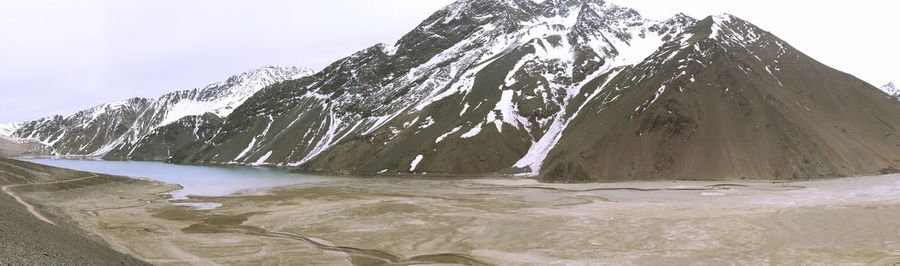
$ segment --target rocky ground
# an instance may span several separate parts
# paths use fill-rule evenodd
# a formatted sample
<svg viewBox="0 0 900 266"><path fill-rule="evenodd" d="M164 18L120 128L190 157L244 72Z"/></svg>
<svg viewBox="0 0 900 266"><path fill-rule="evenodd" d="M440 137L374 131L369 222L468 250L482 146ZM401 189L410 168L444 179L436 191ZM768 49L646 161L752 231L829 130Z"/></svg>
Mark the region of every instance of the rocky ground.
<svg viewBox="0 0 900 266"><path fill-rule="evenodd" d="M97 237L83 230L66 217L57 215L48 204L44 205L35 204L37 211L47 217L53 224L43 221L28 211L26 207L9 194L0 192L0 257L0 265L146 265L146 263L112 249ZM6 159L0 157L0 186L14 187L8 190L14 195L79 187L88 190L98 186L112 187L119 183L146 183L119 177L99 176L94 180L86 180L69 183L58 183L54 185L16 186L20 184L61 181L61 180L81 178L92 174L48 167Z"/></svg>
<svg viewBox="0 0 900 266"><path fill-rule="evenodd" d="M148 262L160 265L209 264L272 265L363 265L438 263L473 265L681 265L685 264L792 265L822 264L865 265L894 265L900 261L900 175L795 183L745 182L727 184L703 182L657 182L561 185L549 185L526 180L343 179L276 189L266 194L253 193L217 198L194 197L186 202L218 202L223 206L209 211L180 206L185 201L165 201L156 195L169 187L134 183L87 187L50 192L36 191L27 195L64 213L120 250Z"/></svg>

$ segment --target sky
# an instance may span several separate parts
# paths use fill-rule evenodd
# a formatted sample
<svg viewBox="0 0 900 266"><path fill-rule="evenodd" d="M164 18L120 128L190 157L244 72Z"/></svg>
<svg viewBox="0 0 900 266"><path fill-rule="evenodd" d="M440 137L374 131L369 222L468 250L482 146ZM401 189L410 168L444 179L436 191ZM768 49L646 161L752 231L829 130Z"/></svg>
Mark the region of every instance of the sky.
<svg viewBox="0 0 900 266"><path fill-rule="evenodd" d="M266 65L296 65L320 69L336 60L378 43L392 43L451 0L168 0L26 0L0 0L0 123L29 120L56 114L70 114L102 103L118 101L133 97L155 97L171 91L201 87L251 69ZM898 9L892 1L804 1L765 0L743 1L699 0L662 1L656 0L610 0L618 4L634 8L648 18L662 20L680 11L699 19L712 14L730 13L749 21L777 35L817 60L879 86L889 81L900 81L898 41L898 21L893 17Z"/></svg>

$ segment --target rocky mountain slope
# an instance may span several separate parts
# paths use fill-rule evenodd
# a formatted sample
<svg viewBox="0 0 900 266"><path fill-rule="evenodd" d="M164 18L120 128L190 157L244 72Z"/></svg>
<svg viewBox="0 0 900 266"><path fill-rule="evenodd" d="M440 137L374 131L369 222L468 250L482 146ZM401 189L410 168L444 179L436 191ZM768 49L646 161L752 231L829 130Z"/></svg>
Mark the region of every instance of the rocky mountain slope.
<svg viewBox="0 0 900 266"><path fill-rule="evenodd" d="M231 77L224 82L214 83L202 88L174 92L155 99L134 98L118 103L103 104L68 116L55 116L17 124L10 135L15 138L36 140L52 147L55 155L76 155L99 156L109 159L142 159L165 160L185 143L190 143L202 137L204 127L214 127L237 107L261 89L272 84L309 75L312 71L297 67L282 67L268 66Z"/></svg>
<svg viewBox="0 0 900 266"><path fill-rule="evenodd" d="M892 82L891 82L881 87L882 92L883 91L895 99L900 100L900 88L899 88Z"/></svg>
<svg viewBox="0 0 900 266"><path fill-rule="evenodd" d="M896 172L900 163L900 137L896 134L900 121L900 105L884 97L867 83L817 62L771 34L735 17L728 15L705 18L683 35L680 41L667 44L644 62L616 76L583 111L589 115L577 117L564 132L564 137L548 157L544 178L556 181L562 180L675 178L680 179L734 179L745 178L806 179ZM618 99L608 104L603 99Z"/></svg>
<svg viewBox="0 0 900 266"><path fill-rule="evenodd" d="M176 154L172 161L186 163L230 163L298 166L300 170L362 174L469 174L512 173L541 176L550 181L570 181L670 178L687 179L797 179L895 172L900 166L900 105L879 95L871 85L819 63L762 29L729 14L697 20L681 14L663 21L646 20L636 11L600 0L461 0L435 13L393 45L377 45L340 60L313 76L275 85L261 91L236 110L209 139L196 142Z"/></svg>
<svg viewBox="0 0 900 266"><path fill-rule="evenodd" d="M578 87L615 68L639 62L656 49L659 43L672 39L695 20L682 15L661 22L646 20L633 10L598 1L459 1L439 11L393 45L377 45L339 61L313 76L267 88L240 107L212 140L176 157L180 162L203 162L266 163L299 166L309 170L364 172L409 172L412 162L422 154L421 166L428 171L459 174L492 172L511 167L526 155L531 147L548 146L540 141L547 133L558 134L564 118L561 112L579 101ZM540 156L541 148L537 149L529 158Z"/></svg>
<svg viewBox="0 0 900 266"><path fill-rule="evenodd" d="M600 0L459 0L435 13L392 45L379 44L339 60L314 75L296 79L296 72L285 73L269 82L255 82L238 97L226 96L235 87L245 87L242 77L204 89L175 93L156 99L133 99L121 104L103 105L68 118L52 118L24 124L13 135L47 141L58 153L102 155L108 159L166 160L177 163L272 165L297 167L299 171L356 174L411 174L482 175L495 173L539 176L548 181L659 179L802 179L897 172L900 167L900 105L867 83L815 61L772 34L734 16L724 15L696 19L680 14L659 22L645 18L631 9Z"/></svg>

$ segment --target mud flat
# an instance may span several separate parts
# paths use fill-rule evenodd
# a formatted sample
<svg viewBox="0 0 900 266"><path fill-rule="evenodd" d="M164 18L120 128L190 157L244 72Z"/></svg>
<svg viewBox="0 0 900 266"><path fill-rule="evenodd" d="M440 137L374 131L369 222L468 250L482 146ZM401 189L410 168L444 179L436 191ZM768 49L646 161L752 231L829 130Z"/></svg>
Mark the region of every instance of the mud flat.
<svg viewBox="0 0 900 266"><path fill-rule="evenodd" d="M264 194L217 197L192 197L186 200L167 201L159 194L170 188L137 183L108 188L96 187L49 192L36 191L26 195L54 208L125 253L157 265L213 264L330 265L360 265L436 263L475 265L485 264L578 265L613 264L633 265L710 264L790 265L811 264L860 264L893 265L900 263L900 175L794 183L746 182L729 183L695 182L654 182L564 185L541 184L531 180L479 180L345 179L275 188ZM208 211L175 204L213 202L222 205Z"/></svg>

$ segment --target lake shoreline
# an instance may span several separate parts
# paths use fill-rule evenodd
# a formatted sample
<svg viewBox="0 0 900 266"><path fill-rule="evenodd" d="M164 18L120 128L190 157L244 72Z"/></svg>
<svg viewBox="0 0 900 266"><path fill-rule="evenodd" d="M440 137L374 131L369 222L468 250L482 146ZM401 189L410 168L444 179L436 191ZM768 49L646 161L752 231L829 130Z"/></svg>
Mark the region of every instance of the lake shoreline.
<svg viewBox="0 0 900 266"><path fill-rule="evenodd" d="M141 205L139 199L148 199L153 191L142 185L116 190L98 188L45 195L83 227L130 254L155 264L166 265L187 261L227 264L239 263L258 264L270 263L347 265L391 261L395 263L446 253L441 259L500 265L533 263L546 264L713 264L724 261L749 264L884 263L900 262L900 175L891 175L802 182L738 182L666 181L575 184L548 184L529 179L470 179L456 180L376 178L344 178L279 186L257 193L218 196L193 196L185 200L160 200ZM205 210L175 205L184 202L218 202L219 208ZM82 211L87 205L105 209L92 215ZM351 250L368 250L361 254Z"/></svg>
<svg viewBox="0 0 900 266"><path fill-rule="evenodd" d="M310 171L297 171L296 167L272 165L250 165L234 163L173 163L161 161L107 160L94 156L36 156L32 157L16 157L11 159L28 161L43 160L67 160L80 161L157 163L176 166L219 167L237 169L266 169L298 175L308 175L329 178L346 178L397 179L448 180L446 181L479 179L535 180L542 184L583 184L587 185L594 184L609 184L639 182L749 182L782 183L837 180L864 177L867 175L853 176L840 176L816 179L783 180L779 179L749 179L741 178L719 179L665 179L602 180L583 182L546 182L538 176L515 174L490 173L486 174L460 174L438 173L410 174L350 173ZM893 174L876 174L868 176L889 175Z"/></svg>

